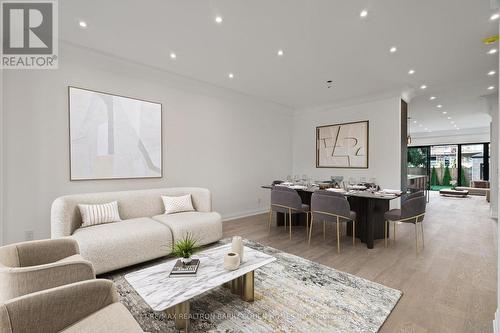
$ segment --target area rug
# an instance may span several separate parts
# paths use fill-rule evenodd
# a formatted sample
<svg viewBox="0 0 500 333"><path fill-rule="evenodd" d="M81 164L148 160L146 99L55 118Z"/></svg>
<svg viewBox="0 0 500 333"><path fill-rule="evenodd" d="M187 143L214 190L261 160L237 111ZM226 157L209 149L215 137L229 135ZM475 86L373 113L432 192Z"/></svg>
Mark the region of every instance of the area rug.
<svg viewBox="0 0 500 333"><path fill-rule="evenodd" d="M246 241L245 245L273 256L278 260L255 271L255 301L251 303L245 302L225 288L220 287L194 298L191 303L191 332L253 333L284 332L318 332L322 333L347 332L377 332L396 305L403 292L355 276L252 241ZM116 283L121 302L127 307L145 332L175 332L173 321L166 319L164 313L152 311L149 307L123 277L130 272L173 259L169 257L106 274L100 277L112 280ZM211 246L226 244L229 240L223 240Z"/></svg>

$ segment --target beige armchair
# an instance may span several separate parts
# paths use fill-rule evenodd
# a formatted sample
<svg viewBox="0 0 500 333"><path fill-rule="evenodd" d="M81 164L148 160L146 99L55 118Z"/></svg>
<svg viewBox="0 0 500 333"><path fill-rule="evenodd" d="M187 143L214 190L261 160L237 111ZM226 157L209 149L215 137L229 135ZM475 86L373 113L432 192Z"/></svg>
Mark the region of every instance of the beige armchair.
<svg viewBox="0 0 500 333"><path fill-rule="evenodd" d="M34 292L67 284L90 279L95 279L95 273L92 264L88 261L83 259L79 254L79 249L76 241L68 238L60 238L62 239L33 241L14 244L0 247L0 301L3 301Z"/></svg>
<svg viewBox="0 0 500 333"><path fill-rule="evenodd" d="M22 296L8 301L0 305L0 332L5 333L21 332L25 333L54 332L77 333L143 333L143 331L128 311L118 300L118 294L112 281L98 279L79 282Z"/></svg>

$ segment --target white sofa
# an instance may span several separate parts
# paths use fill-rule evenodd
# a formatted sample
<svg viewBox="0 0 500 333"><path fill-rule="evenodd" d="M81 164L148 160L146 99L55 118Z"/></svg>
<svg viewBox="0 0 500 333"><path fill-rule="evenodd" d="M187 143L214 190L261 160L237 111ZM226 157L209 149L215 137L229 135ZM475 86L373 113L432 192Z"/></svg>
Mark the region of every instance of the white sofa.
<svg viewBox="0 0 500 333"><path fill-rule="evenodd" d="M220 213L212 212L211 195L208 189L184 187L97 193L78 194L59 197L53 202L51 212L51 238L70 237L78 242L81 255L92 263L97 275L107 272L167 255L171 252L174 243L189 233L196 239L199 246L215 242L222 238L222 225ZM81 217L78 204L94 204L105 203L117 200L122 221L81 228ZM164 215L164 207L160 195L175 196L185 195L190 193L195 211Z"/></svg>

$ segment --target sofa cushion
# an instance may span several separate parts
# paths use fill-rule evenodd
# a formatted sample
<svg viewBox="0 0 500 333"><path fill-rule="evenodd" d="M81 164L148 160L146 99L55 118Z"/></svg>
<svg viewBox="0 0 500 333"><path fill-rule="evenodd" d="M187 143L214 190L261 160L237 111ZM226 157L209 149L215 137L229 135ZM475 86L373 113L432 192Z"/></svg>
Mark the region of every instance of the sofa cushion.
<svg viewBox="0 0 500 333"><path fill-rule="evenodd" d="M61 331L65 333L79 333L83 332L102 333L142 333L143 331L126 308L120 303L113 303L72 325Z"/></svg>
<svg viewBox="0 0 500 333"><path fill-rule="evenodd" d="M172 244L172 234L169 228L150 218L136 218L122 221L118 223L103 224L94 226L76 229L72 236L79 244L81 255L92 263L97 274L103 273L163 256L167 255L171 252Z"/></svg>
<svg viewBox="0 0 500 333"><path fill-rule="evenodd" d="M180 196L161 196L165 209L165 214L171 214L175 213L193 211L195 210L192 204L191 194Z"/></svg>
<svg viewBox="0 0 500 333"><path fill-rule="evenodd" d="M99 204L78 204L78 205L82 219L82 223L81 227L85 227L100 224L121 221L118 209L118 205L117 201L107 203Z"/></svg>
<svg viewBox="0 0 500 333"><path fill-rule="evenodd" d="M222 223L220 214L213 212L183 212L179 213L166 215L157 215L153 217L153 219L160 222L169 228L172 232L174 243L186 237L188 233L196 240L198 245L203 245L215 242L222 238Z"/></svg>

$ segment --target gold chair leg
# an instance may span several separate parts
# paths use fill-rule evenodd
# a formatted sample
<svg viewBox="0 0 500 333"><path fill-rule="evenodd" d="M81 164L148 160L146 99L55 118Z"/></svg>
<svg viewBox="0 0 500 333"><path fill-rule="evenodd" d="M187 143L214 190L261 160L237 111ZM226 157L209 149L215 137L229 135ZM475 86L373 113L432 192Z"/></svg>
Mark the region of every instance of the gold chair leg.
<svg viewBox="0 0 500 333"><path fill-rule="evenodd" d="M291 241L292 237L292 216L291 209L289 209L289 238Z"/></svg>
<svg viewBox="0 0 500 333"><path fill-rule="evenodd" d="M309 212L306 212L306 237L308 236L307 234L309 231Z"/></svg>
<svg viewBox="0 0 500 333"><path fill-rule="evenodd" d="M313 214L311 213L310 229L309 230L309 240L308 242L310 247L310 245L312 232L313 222Z"/></svg>
<svg viewBox="0 0 500 333"><path fill-rule="evenodd" d="M285 213L285 233L286 231L286 223L287 215L288 215L285 211L284 215Z"/></svg>
<svg viewBox="0 0 500 333"><path fill-rule="evenodd" d="M325 242L326 239L326 223L327 222L323 221L323 238Z"/></svg>
<svg viewBox="0 0 500 333"><path fill-rule="evenodd" d="M423 225L423 221L420 222L421 230L421 234L422 244L422 248L426 247L425 246L424 241L424 232Z"/></svg>
<svg viewBox="0 0 500 333"><path fill-rule="evenodd" d="M417 223L415 223L415 236L416 250L416 254L418 254L418 230Z"/></svg>
<svg viewBox="0 0 500 333"><path fill-rule="evenodd" d="M337 252L340 253L340 226L339 219L337 216Z"/></svg>
<svg viewBox="0 0 500 333"><path fill-rule="evenodd" d="M388 220L385 220L384 223L384 238L385 246L387 249L387 228Z"/></svg>

